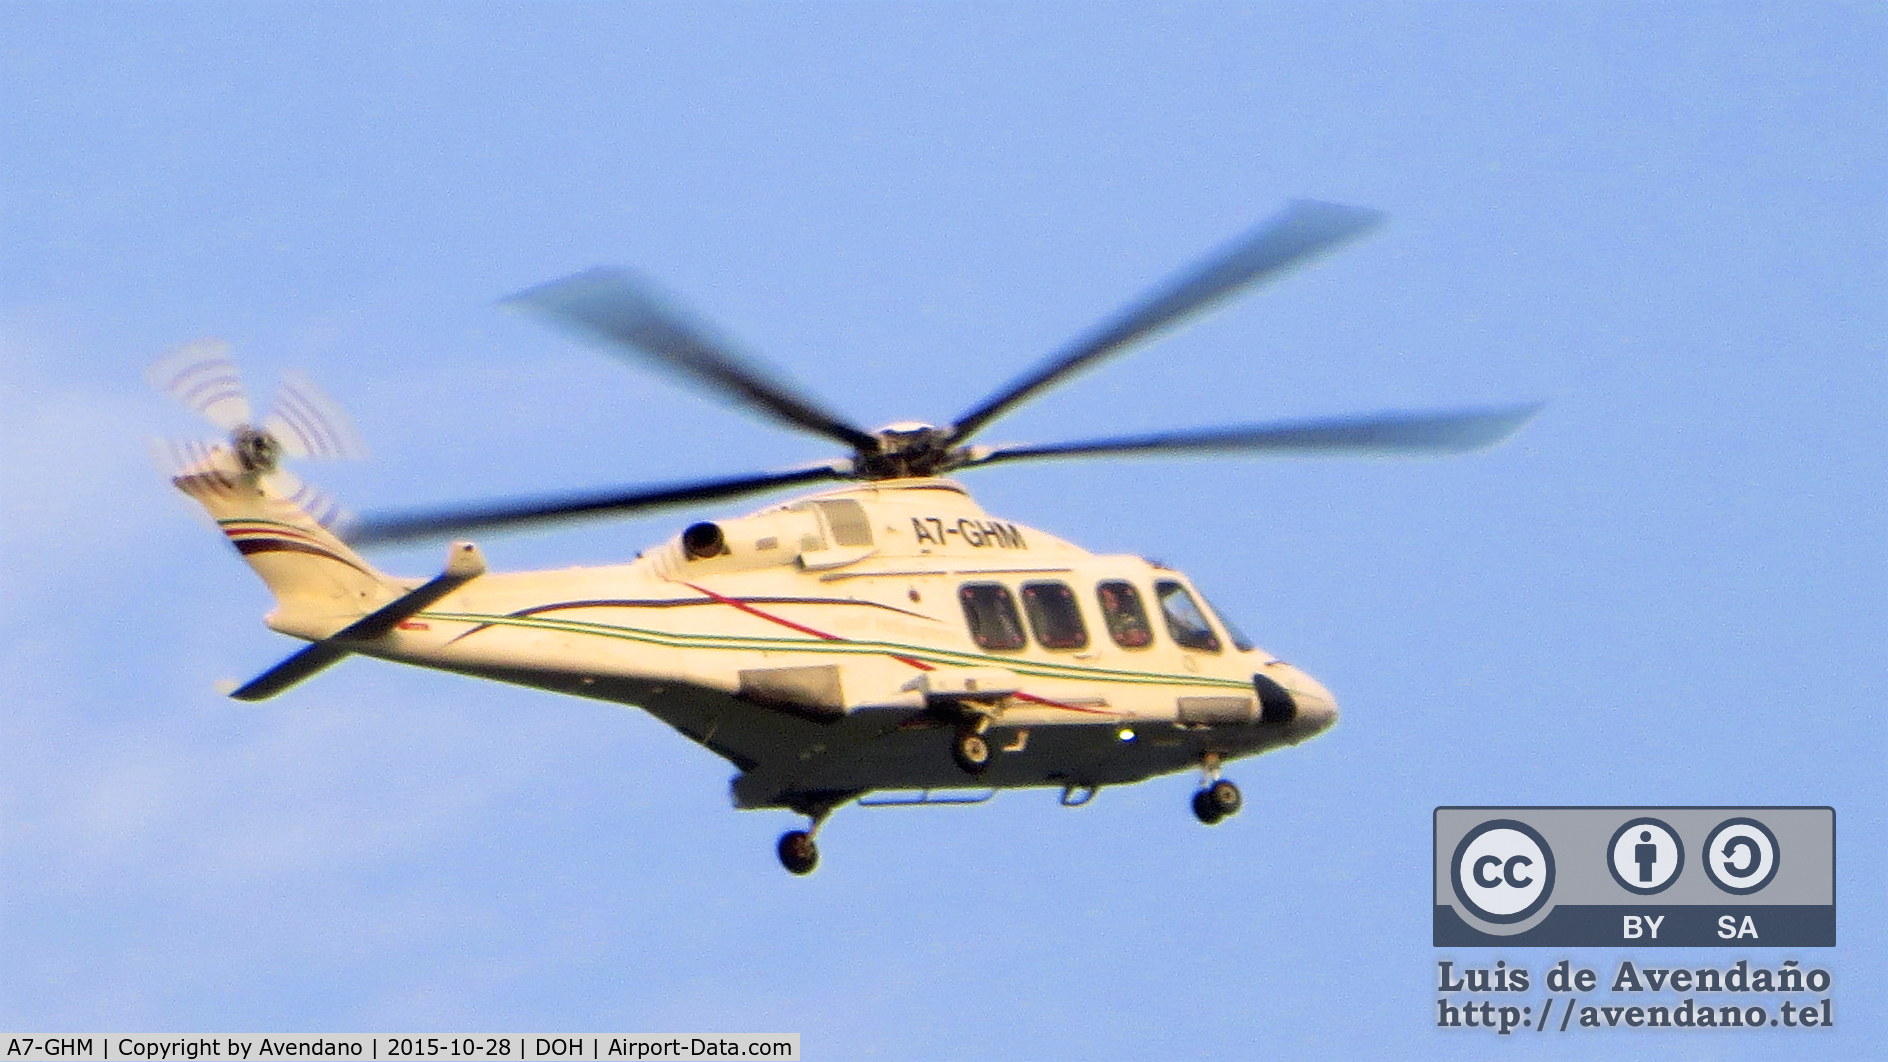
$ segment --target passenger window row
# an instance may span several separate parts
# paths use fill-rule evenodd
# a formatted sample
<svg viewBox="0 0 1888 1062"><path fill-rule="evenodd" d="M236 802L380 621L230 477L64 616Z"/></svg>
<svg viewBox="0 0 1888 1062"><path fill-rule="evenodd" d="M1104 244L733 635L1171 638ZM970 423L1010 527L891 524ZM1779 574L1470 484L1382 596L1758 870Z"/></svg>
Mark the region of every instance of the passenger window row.
<svg viewBox="0 0 1888 1062"><path fill-rule="evenodd" d="M1024 616L1039 645L1050 650L1082 650L1089 645L1089 635L1075 591L1061 581L1032 581L1023 584L1021 613L1009 588L1000 582L964 583L959 592L972 638L982 650L1013 651L1026 647ZM1096 586L1096 598L1107 632L1117 646L1129 649L1147 648L1153 644L1153 630L1139 590L1126 580L1104 580ZM1170 638L1181 647L1217 653L1223 648L1201 605L1181 582L1161 579L1154 584L1155 595ZM1230 626L1236 644L1242 651L1252 646Z"/></svg>

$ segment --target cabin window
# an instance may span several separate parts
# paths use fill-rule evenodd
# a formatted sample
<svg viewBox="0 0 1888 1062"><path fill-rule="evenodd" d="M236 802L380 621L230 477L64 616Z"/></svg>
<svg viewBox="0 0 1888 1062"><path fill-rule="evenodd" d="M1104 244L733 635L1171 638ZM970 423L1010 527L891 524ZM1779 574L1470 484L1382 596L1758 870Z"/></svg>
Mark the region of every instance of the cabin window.
<svg viewBox="0 0 1888 1062"><path fill-rule="evenodd" d="M1098 585L1097 596L1108 631L1116 644L1124 648L1144 648L1152 644L1152 633L1147 614L1137 590L1132 584L1124 581L1105 581Z"/></svg>
<svg viewBox="0 0 1888 1062"><path fill-rule="evenodd" d="M1022 594L1025 613L1037 640L1044 648L1078 650L1087 647L1088 636L1074 592L1066 584L1059 582L1032 582L1023 584Z"/></svg>
<svg viewBox="0 0 1888 1062"><path fill-rule="evenodd" d="M972 583L960 587L960 596L973 640L982 649L1003 651L1021 649L1025 643L1022 621L1011 593L1004 585L992 583Z"/></svg>
<svg viewBox="0 0 1888 1062"><path fill-rule="evenodd" d="M1203 651L1220 652L1221 645L1195 598L1180 582L1164 580L1155 584L1156 594L1169 631L1175 642L1184 647Z"/></svg>

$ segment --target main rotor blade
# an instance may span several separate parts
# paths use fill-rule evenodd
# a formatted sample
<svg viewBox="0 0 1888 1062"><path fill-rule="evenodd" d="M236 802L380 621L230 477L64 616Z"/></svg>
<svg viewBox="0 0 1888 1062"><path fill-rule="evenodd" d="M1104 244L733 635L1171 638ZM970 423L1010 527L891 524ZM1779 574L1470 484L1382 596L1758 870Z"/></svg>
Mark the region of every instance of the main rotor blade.
<svg viewBox="0 0 1888 1062"><path fill-rule="evenodd" d="M506 304L523 307L590 338L599 339L616 351L636 351L660 366L695 383L761 411L790 426L835 439L856 450L875 451L876 438L828 412L769 375L752 360L737 354L670 306L645 283L621 271L599 268L533 288L505 300Z"/></svg>
<svg viewBox="0 0 1888 1062"><path fill-rule="evenodd" d="M621 515L641 510L748 495L800 483L849 478L850 461L834 462L784 471L660 486L493 502L457 507L363 517L342 536L356 546L398 543L480 531L500 530L606 514Z"/></svg>
<svg viewBox="0 0 1888 1062"><path fill-rule="evenodd" d="M1285 212L1239 240L1223 252L1182 273L1109 322L1054 355L957 420L950 440L959 444L1016 405L1149 334L1199 312L1254 283L1306 263L1379 225L1384 216L1376 210L1300 199L1290 204Z"/></svg>
<svg viewBox="0 0 1888 1062"><path fill-rule="evenodd" d="M1391 412L1365 416L1149 434L1041 446L1025 445L972 449L960 468L1030 458L1216 451L1268 452L1283 455L1404 454L1466 452L1491 446L1509 437L1540 410L1541 402L1511 407L1423 413Z"/></svg>

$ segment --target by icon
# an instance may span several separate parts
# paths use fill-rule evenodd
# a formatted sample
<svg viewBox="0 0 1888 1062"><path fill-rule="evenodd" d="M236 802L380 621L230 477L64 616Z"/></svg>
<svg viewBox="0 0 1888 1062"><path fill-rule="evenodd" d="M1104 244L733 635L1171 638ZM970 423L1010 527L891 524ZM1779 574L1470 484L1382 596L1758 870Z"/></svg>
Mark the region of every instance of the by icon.
<svg viewBox="0 0 1888 1062"><path fill-rule="evenodd" d="M1641 816L1624 823L1614 833L1608 847L1608 867L1615 881L1623 888L1637 895L1651 895L1665 890L1677 880L1683 870L1684 846L1676 831L1661 819Z"/></svg>

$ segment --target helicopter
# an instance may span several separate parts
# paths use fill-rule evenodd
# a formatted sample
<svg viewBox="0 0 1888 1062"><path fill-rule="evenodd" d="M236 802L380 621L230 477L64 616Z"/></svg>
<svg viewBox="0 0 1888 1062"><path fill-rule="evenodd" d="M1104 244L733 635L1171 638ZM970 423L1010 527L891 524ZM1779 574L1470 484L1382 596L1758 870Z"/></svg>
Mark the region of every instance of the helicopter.
<svg viewBox="0 0 1888 1062"><path fill-rule="evenodd" d="M787 871L804 876L818 865L817 831L841 805L977 804L1008 788L1052 787L1066 806L1086 804L1102 788L1198 770L1191 812L1209 826L1237 813L1244 798L1221 768L1232 760L1304 742L1335 724L1336 698L1311 675L1255 645L1180 572L1134 555L1104 555L986 512L952 474L982 466L1037 459L1189 453L1356 454L1468 452L1505 440L1538 411L1539 403L1159 432L1044 445L979 445L970 440L1014 408L1135 343L1334 250L1381 224L1376 210L1304 199L1176 276L945 425L905 421L868 431L827 410L626 272L598 268L519 293L509 304L789 427L847 447L840 459L753 474L353 518L282 466L285 459L357 457L364 449L344 412L303 376L286 377L270 415L258 420L221 341L187 343L152 367L151 382L228 433L223 441L172 445L172 483L206 510L275 598L266 625L310 644L229 693L242 702L270 698L349 656L360 655L640 708L735 766L731 800L737 809L787 809L807 821L780 836L775 853ZM828 487L740 516L697 521L625 564L536 572L492 573L474 542L452 541L439 575L423 581L384 574L360 549L732 499L818 484Z"/></svg>

